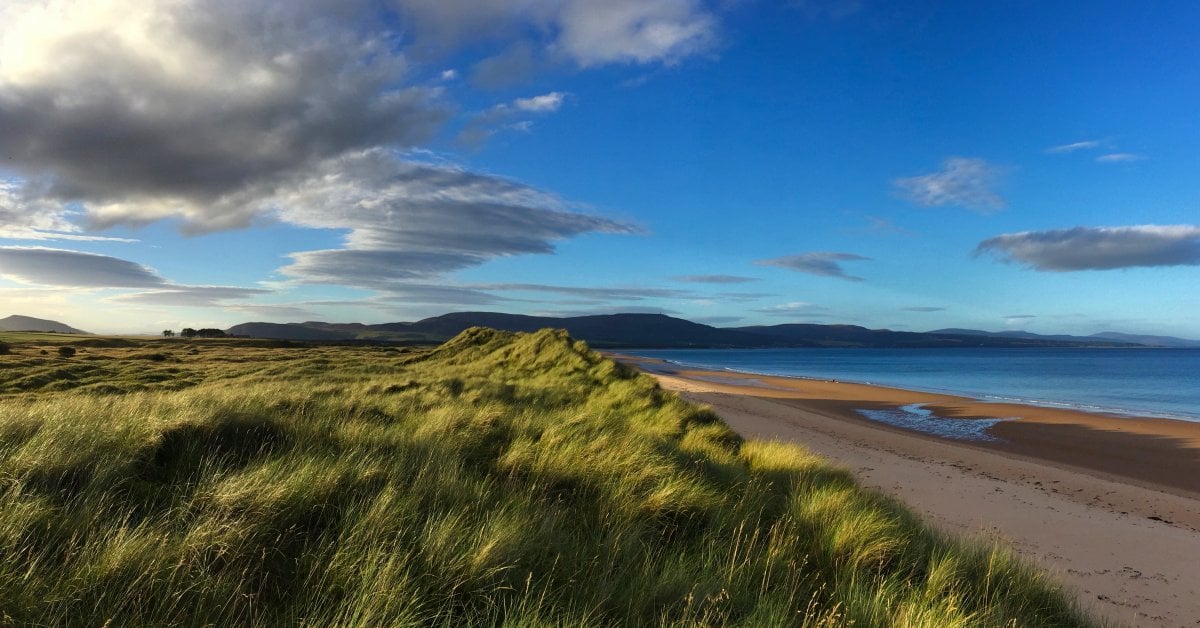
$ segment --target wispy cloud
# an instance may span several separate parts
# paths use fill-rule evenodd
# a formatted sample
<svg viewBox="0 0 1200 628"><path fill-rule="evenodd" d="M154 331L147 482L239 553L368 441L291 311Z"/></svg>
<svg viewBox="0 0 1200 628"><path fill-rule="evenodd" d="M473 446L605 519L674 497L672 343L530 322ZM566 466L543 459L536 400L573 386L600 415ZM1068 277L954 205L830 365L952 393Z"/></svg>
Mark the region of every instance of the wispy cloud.
<svg viewBox="0 0 1200 628"><path fill-rule="evenodd" d="M837 252L809 252L805 253L755 261L757 265L778 267L814 275L832 277L853 281L863 281L861 277L850 275L843 269L840 262L851 261L864 261L872 259L857 254Z"/></svg>
<svg viewBox="0 0 1200 628"><path fill-rule="evenodd" d="M148 305L191 306L201 307L219 305L226 301L243 299L270 293L267 289L224 286L193 286L176 284L165 279L148 267L131 261L104 255L69 250L38 247L10 247L0 247L0 275L19 282L36 285L86 289L127 288L138 289L144 291L113 296L107 300Z"/></svg>
<svg viewBox="0 0 1200 628"><path fill-rule="evenodd" d="M478 289L492 291L535 292L565 295L603 301L608 300L617 300L634 301L652 298L686 298L694 295L689 291L660 288L634 287L585 287L521 283L523 284L482 284L473 287Z"/></svg>
<svg viewBox="0 0 1200 628"><path fill-rule="evenodd" d="M831 315L829 309L825 307L806 302L795 301L752 310L754 312L774 316L793 317L824 318Z"/></svg>
<svg viewBox="0 0 1200 628"><path fill-rule="evenodd" d="M1121 227L1079 227L1068 229L1006 234L983 240L976 249L976 254L992 254L1001 260L1024 264L1036 270L1058 272L1088 270L1103 270L1134 267L1200 265L1200 225L1140 225Z"/></svg>
<svg viewBox="0 0 1200 628"><path fill-rule="evenodd" d="M758 278L733 275L718 275L691 275L677 276L670 278L674 281L688 283L721 284L739 284L752 282L760 280Z"/></svg>
<svg viewBox="0 0 1200 628"><path fill-rule="evenodd" d="M109 301L146 305L209 307L226 305L227 301L240 300L273 292L265 289L218 286L173 286L167 289L121 295L110 297Z"/></svg>
<svg viewBox="0 0 1200 628"><path fill-rule="evenodd" d="M533 123L529 120L516 120L528 114L538 115L555 112L561 107L569 95L563 92L551 92L543 95L515 99L511 102L498 104L470 118L457 137L458 143L477 148L501 129L510 129L526 132L530 130Z"/></svg>
<svg viewBox="0 0 1200 628"><path fill-rule="evenodd" d="M1092 150L1100 147L1105 143L1100 140L1087 140L1085 141L1080 141L1049 147L1044 150L1045 153L1054 154L1058 154L1069 153L1082 150Z"/></svg>
<svg viewBox="0 0 1200 628"><path fill-rule="evenodd" d="M1006 170L979 158L950 157L943 161L941 170L920 176L897 178L892 182L902 197L917 205L926 207L941 206L957 206L983 213L989 213L1005 208L1006 202L995 190Z"/></svg>
<svg viewBox="0 0 1200 628"><path fill-rule="evenodd" d="M1122 152L1101 155L1096 158L1096 161L1100 163L1123 163L1127 162L1140 161L1145 159L1144 155Z"/></svg>
<svg viewBox="0 0 1200 628"><path fill-rule="evenodd" d="M947 308L943 307L927 306L915 306L913 307L909 307L901 308L902 311L924 313L928 313L941 311L945 311Z"/></svg>

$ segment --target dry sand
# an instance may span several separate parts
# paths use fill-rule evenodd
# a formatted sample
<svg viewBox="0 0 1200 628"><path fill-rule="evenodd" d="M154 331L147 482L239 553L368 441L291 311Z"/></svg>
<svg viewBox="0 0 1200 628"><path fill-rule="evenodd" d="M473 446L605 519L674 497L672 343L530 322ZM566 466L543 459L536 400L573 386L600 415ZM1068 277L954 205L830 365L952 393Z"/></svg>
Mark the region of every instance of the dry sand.
<svg viewBox="0 0 1200 628"><path fill-rule="evenodd" d="M1082 606L1107 621L1134 626L1200 626L1200 424L1158 419L1124 418L1012 404L985 403L965 398L846 383L676 369L660 361L619 357L641 368L689 400L710 405L732 427L746 437L779 439L799 443L851 470L863 485L901 499L936 527L955 534L1001 540L1075 589ZM920 402L940 416L969 419L1012 418L989 429L996 440L968 442L943 438L867 420L856 409L887 409Z"/></svg>

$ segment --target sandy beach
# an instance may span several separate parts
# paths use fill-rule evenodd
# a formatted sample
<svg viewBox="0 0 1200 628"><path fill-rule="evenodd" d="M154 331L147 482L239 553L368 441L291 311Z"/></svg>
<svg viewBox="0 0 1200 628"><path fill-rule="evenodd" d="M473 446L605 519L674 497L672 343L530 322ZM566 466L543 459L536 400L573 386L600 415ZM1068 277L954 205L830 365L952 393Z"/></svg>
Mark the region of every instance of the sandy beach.
<svg viewBox="0 0 1200 628"><path fill-rule="evenodd" d="M744 436L797 442L851 470L863 485L899 498L937 528L954 534L1004 542L1075 589L1082 606L1100 618L1125 626L1200 626L1200 423L1148 418L1116 417L1060 409L978 401L960 397L857 384L683 369L660 361L616 356L656 377L664 388L676 391L691 401L710 405L728 424ZM905 418L915 405L937 419L916 424L945 425L984 435L979 438L951 437L868 419L860 410Z"/></svg>

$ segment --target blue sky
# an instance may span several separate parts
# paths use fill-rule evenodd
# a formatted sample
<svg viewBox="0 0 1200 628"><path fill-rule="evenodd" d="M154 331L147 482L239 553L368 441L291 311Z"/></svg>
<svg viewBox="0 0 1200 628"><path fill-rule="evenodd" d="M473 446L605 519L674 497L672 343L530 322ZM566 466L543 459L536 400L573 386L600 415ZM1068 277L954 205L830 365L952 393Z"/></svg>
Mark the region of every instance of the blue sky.
<svg viewBox="0 0 1200 628"><path fill-rule="evenodd" d="M824 322L915 330L958 327L1082 334L1110 330L1200 337L1200 43L1200 7L1191 2L1119 3L805 1L785 3L682 0L360 0L348 1L8 2L0 10L0 305L0 311L55 319L98 332L144 332L262 320L391 322L468 309L560 315L625 311L660 312L719 325Z"/></svg>

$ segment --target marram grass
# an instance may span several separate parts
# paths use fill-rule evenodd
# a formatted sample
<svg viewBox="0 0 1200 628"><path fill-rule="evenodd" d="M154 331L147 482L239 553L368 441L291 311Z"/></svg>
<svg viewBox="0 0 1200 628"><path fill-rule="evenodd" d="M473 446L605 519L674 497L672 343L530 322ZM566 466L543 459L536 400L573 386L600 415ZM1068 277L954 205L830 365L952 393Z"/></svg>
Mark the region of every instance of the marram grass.
<svg viewBox="0 0 1200 628"><path fill-rule="evenodd" d="M899 504L857 486L847 474L796 446L739 439L709 410L693 406L557 331L516 335L475 328L428 352L346 347L278 348L222 343L147 342L89 349L71 360L43 356L37 346L13 337L0 377L0 624L10 625L688 626L1076 626L1087 622L1055 583L1000 549L966 545L933 533Z"/></svg>

